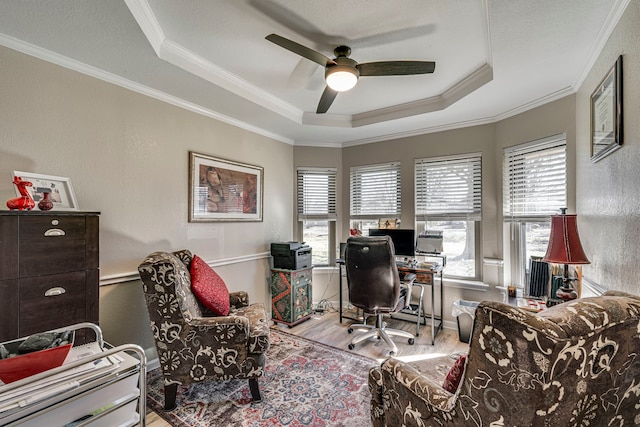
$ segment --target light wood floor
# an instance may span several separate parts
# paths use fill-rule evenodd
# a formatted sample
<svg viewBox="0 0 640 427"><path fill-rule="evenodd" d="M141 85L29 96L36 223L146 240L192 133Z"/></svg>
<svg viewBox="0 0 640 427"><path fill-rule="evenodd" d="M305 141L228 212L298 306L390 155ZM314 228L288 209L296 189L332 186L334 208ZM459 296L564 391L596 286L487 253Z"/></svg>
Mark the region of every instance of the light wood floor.
<svg viewBox="0 0 640 427"><path fill-rule="evenodd" d="M281 324L271 326L289 333L372 358L381 360L387 357L389 351L383 341L374 339L357 344L353 350L348 350L348 345L354 335L365 332L355 330L352 335L347 332L349 325L356 322L352 320L343 318L343 323L339 324L339 317L337 312L326 312L322 314L315 314L308 320L291 328ZM409 359L423 355L428 355L460 353L468 351L468 345L459 341L457 331L445 329L436 335L435 345L431 345L431 328L429 324L421 326L420 333L413 345L409 345L405 338L395 337L394 341L399 349L396 357ZM416 324L401 320L387 319L387 327L415 333ZM150 410L147 414L147 427L167 427L171 425Z"/></svg>

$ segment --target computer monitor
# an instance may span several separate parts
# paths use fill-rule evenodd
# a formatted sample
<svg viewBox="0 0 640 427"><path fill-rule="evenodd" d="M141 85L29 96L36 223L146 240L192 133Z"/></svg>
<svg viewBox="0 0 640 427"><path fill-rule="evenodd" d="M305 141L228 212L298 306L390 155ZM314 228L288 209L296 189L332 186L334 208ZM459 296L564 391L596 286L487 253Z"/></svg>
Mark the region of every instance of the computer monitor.
<svg viewBox="0 0 640 427"><path fill-rule="evenodd" d="M394 246L396 255L405 256L415 256L415 231L412 229L369 229L369 236L390 236Z"/></svg>

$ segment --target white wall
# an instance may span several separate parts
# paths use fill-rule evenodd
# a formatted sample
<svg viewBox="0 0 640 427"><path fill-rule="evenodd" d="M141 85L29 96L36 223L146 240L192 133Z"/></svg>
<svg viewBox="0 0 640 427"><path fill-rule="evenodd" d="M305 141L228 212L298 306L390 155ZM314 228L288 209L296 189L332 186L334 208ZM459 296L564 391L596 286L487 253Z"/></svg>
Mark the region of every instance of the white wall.
<svg viewBox="0 0 640 427"><path fill-rule="evenodd" d="M0 201L15 197L10 172L16 170L70 177L82 210L100 211L100 256L101 276L114 278L134 276L142 259L152 251L188 248L210 263L228 259L232 264L216 268L231 290L249 290L251 302L264 302L270 308L267 278L269 273L267 256L270 242L291 240L293 231L292 218L293 147L243 130L5 48L0 48L0 118L0 197ZM264 167L264 221L240 223L188 223L188 154L189 150ZM106 338L114 343L135 342L146 348L153 347L140 282L131 282L101 287L101 322Z"/></svg>
<svg viewBox="0 0 640 427"><path fill-rule="evenodd" d="M640 256L640 102L640 1L632 0L578 91L576 98L577 178L577 198L578 224L584 249L591 262L583 268L585 278L606 289L615 289L639 294ZM624 143L622 148L596 163L590 162L590 97L595 88L613 65L619 55L623 55L623 97Z"/></svg>

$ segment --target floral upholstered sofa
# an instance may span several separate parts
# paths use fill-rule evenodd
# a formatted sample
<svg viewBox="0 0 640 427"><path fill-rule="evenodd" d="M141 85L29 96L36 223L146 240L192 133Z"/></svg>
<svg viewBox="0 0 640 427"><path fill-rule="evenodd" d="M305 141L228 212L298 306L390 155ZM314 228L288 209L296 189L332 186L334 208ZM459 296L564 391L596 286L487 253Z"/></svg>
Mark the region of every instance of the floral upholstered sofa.
<svg viewBox="0 0 640 427"><path fill-rule="evenodd" d="M443 388L443 381L453 360L449 357L410 363L391 358L369 372L369 386L372 396L371 416L374 426L589 426L640 426L640 297L610 290L599 297L585 298L561 304L535 314L498 302L483 302L477 309L469 351L459 387L452 393Z"/></svg>
<svg viewBox="0 0 640 427"><path fill-rule="evenodd" d="M248 379L253 401L261 401L261 396L257 380L263 374L266 361L266 352L270 344L270 332L264 305L260 303L248 305L248 295L245 291L229 293L230 312L224 316L214 316L195 296L191 290L190 266L193 259L192 253L186 249L174 253L158 252L150 254L140 265L138 269L141 277L152 329L164 378L165 390L165 409L169 410L175 407L176 394L178 385L210 380Z"/></svg>

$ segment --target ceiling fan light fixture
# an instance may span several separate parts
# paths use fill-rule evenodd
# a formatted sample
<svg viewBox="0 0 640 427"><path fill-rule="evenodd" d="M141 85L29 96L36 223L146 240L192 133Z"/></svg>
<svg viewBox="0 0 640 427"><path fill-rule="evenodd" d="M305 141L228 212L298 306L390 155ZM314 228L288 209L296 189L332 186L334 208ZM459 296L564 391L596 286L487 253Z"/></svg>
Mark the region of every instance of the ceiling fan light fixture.
<svg viewBox="0 0 640 427"><path fill-rule="evenodd" d="M347 66L336 65L327 69L326 74L326 84L332 89L339 92L347 91L353 88L357 83L359 76L357 69Z"/></svg>

